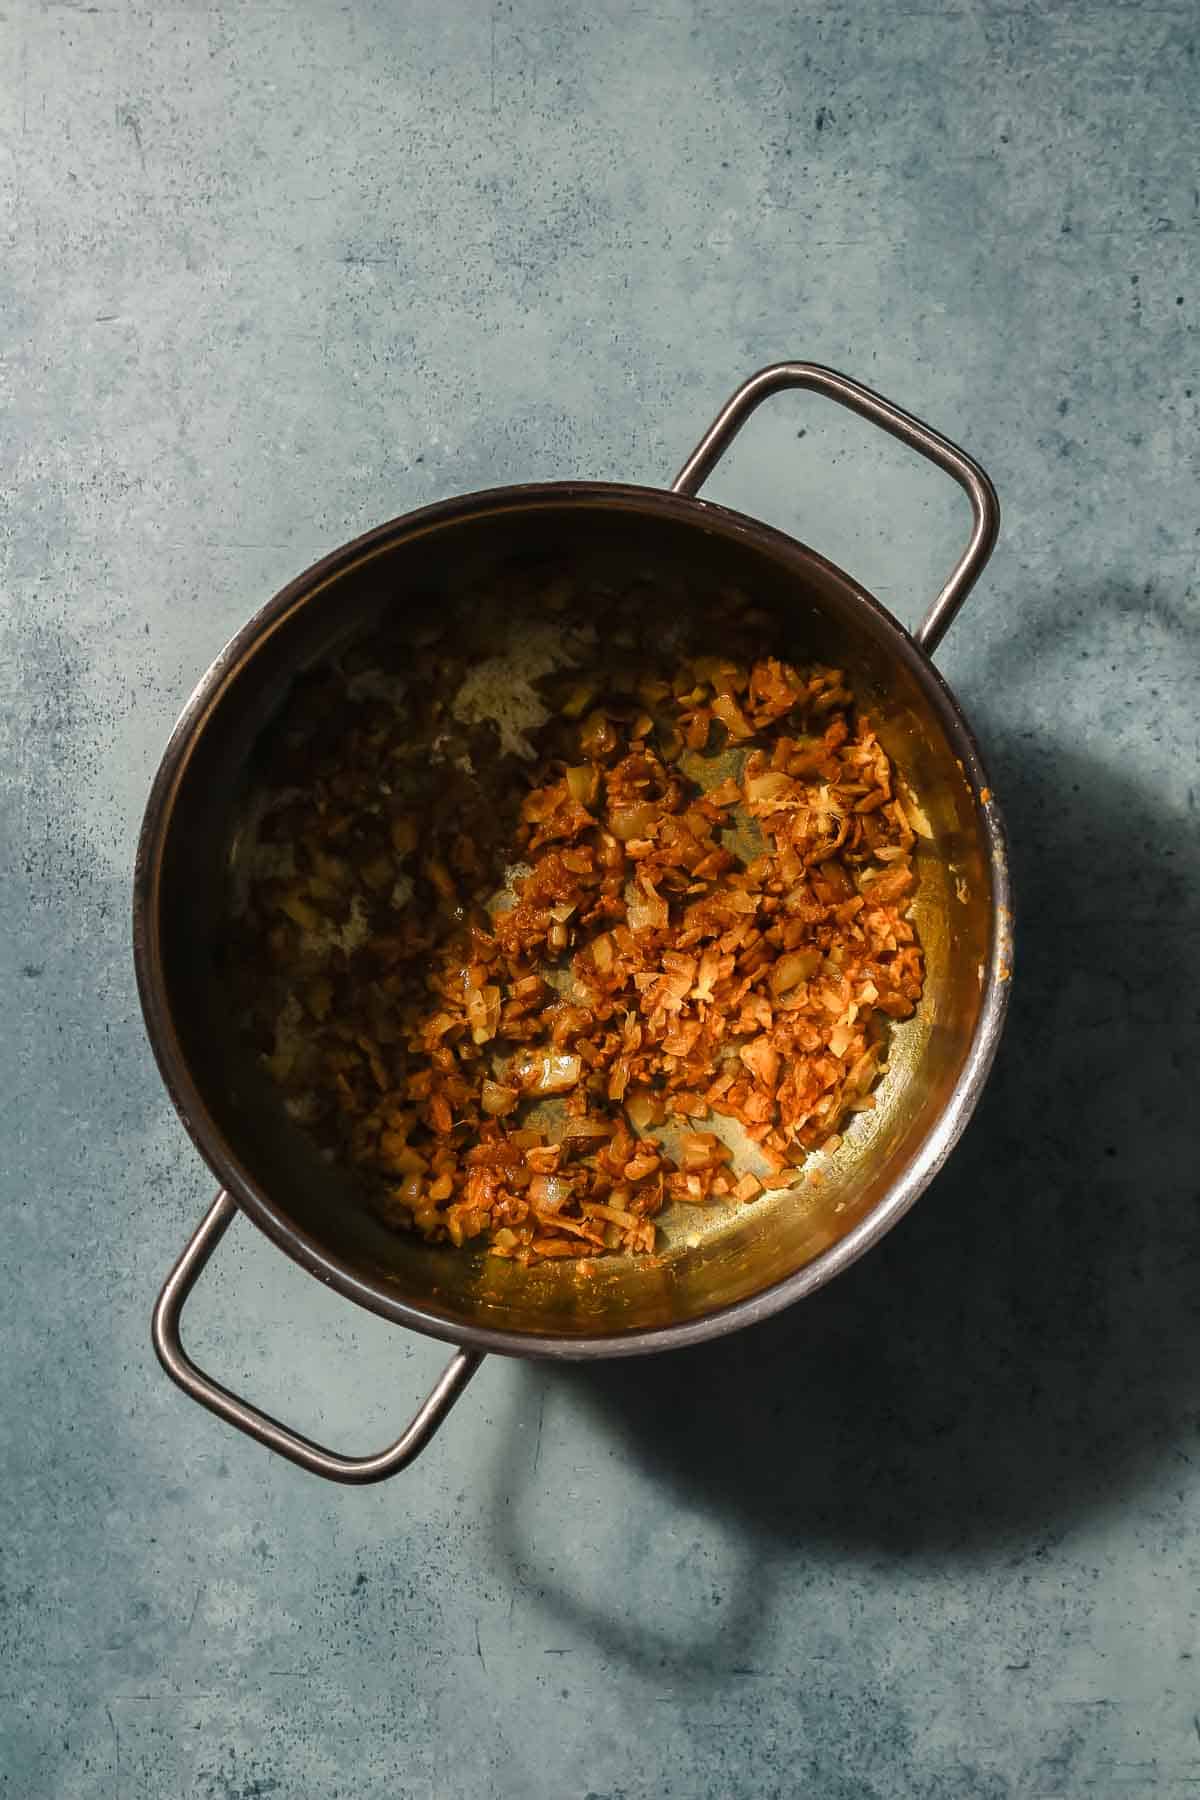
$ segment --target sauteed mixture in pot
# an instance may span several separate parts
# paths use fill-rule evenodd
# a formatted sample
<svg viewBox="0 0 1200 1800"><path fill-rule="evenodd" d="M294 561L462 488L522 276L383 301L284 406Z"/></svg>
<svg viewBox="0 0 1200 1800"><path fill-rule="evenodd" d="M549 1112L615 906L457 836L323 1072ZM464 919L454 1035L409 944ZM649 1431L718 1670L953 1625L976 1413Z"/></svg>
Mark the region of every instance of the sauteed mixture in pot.
<svg viewBox="0 0 1200 1800"><path fill-rule="evenodd" d="M538 577L541 627L526 628L518 648L499 623L480 653L462 655L468 624L478 637L479 597L469 596L420 632L387 626L299 682L263 749L264 776L241 898L237 964L249 1029L293 1116L356 1173L371 1204L398 1227L519 1261L653 1251L663 1208L745 1203L792 1180L809 1151L832 1147L886 1070L889 1021L909 1018L922 996L923 958L908 916L917 843L929 828L837 668L784 662L770 652L770 619L728 591L664 645L662 600L639 590L588 592L582 610L563 576ZM737 1124L737 1162L721 1133Z"/></svg>

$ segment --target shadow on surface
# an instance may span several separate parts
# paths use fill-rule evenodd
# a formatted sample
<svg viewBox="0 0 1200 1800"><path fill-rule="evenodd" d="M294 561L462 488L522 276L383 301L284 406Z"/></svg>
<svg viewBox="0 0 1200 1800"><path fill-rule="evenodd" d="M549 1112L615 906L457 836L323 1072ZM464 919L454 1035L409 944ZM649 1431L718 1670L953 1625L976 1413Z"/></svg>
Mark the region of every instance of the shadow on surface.
<svg viewBox="0 0 1200 1800"><path fill-rule="evenodd" d="M774 1321L690 1352L555 1370L565 1404L583 1406L671 1499L741 1524L761 1557L788 1543L822 1543L869 1555L1046 1549L1080 1510L1103 1505L1150 1472L1189 1462L1196 1437L1200 1323L1200 1103L1194 1095L1200 988L1200 928L1191 899L1199 872L1194 820L1114 767L1013 732L985 716L1008 690L992 666L982 734L1006 748L990 759L1012 835L1019 930L1015 986L1007 1035L977 1115L943 1175L896 1231L843 1278ZM731 1649L763 1600L763 1573L730 1609ZM1070 629L1047 648L1069 680ZM597 1620L560 1589L557 1601L591 1631ZM1194 667L1195 642L1178 649Z"/></svg>

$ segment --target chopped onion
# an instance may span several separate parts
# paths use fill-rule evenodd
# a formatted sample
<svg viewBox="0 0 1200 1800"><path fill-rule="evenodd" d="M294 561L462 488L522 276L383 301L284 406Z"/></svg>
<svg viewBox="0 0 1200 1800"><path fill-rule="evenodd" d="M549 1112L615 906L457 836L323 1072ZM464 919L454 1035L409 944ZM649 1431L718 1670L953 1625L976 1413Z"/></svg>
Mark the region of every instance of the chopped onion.
<svg viewBox="0 0 1200 1800"><path fill-rule="evenodd" d="M781 1060L779 1051L764 1033L741 1048L739 1052L740 1060L770 1092L774 1094Z"/></svg>
<svg viewBox="0 0 1200 1800"><path fill-rule="evenodd" d="M598 777L597 772L590 763L576 766L569 766L566 771L566 782L571 798L577 803L587 806L595 801L598 789Z"/></svg>
<svg viewBox="0 0 1200 1800"><path fill-rule="evenodd" d="M581 1057L573 1054L543 1053L528 1053L515 1059L509 1070L510 1076L527 1092L546 1095L567 1092L578 1084L582 1070Z"/></svg>
<svg viewBox="0 0 1200 1800"><path fill-rule="evenodd" d="M731 694L746 686L747 680L746 672L728 659L720 656L701 656L694 660L693 667L697 680L707 683L719 694Z"/></svg>
<svg viewBox="0 0 1200 1800"><path fill-rule="evenodd" d="M714 716L724 724L732 737L740 741L753 736L753 728L744 715L731 694L726 692L718 694L712 703L711 710Z"/></svg>
<svg viewBox="0 0 1200 1800"><path fill-rule="evenodd" d="M598 1202L589 1201L584 1203L584 1211L587 1217L596 1218L625 1227L634 1226L637 1222L636 1216L621 1209Z"/></svg>
<svg viewBox="0 0 1200 1800"><path fill-rule="evenodd" d="M641 876L627 907L627 918L630 929L635 933L652 929L666 929L669 922L669 907L647 876Z"/></svg>
<svg viewBox="0 0 1200 1800"><path fill-rule="evenodd" d="M573 719L581 716L593 699L599 685L594 677L575 684L568 695L560 710L565 717Z"/></svg>
<svg viewBox="0 0 1200 1800"><path fill-rule="evenodd" d="M651 708L659 706L671 693L670 684L661 678L646 674L639 677L635 690L639 698L646 707Z"/></svg>
<svg viewBox="0 0 1200 1800"><path fill-rule="evenodd" d="M729 1151L713 1133L686 1133L681 1140L681 1157L683 1169L690 1173L706 1170L718 1165L729 1157Z"/></svg>
<svg viewBox="0 0 1200 1800"><path fill-rule="evenodd" d="M417 823L410 817L398 817L391 822L390 835L393 848L400 857L408 856L416 847L418 840Z"/></svg>
<svg viewBox="0 0 1200 1800"><path fill-rule="evenodd" d="M722 958L708 946L703 952L700 961L697 979L692 998L704 1001L710 1001L712 997L712 986L714 981L720 977Z"/></svg>
<svg viewBox="0 0 1200 1800"><path fill-rule="evenodd" d="M558 1175L535 1175L530 1182L528 1189L528 1197L531 1205L544 1212L556 1212L571 1196L573 1190L571 1181Z"/></svg>
<svg viewBox="0 0 1200 1800"><path fill-rule="evenodd" d="M918 836L931 841L935 834L924 810L917 801L910 790L906 790L902 808L898 799L896 803L902 818Z"/></svg>
<svg viewBox="0 0 1200 1800"><path fill-rule="evenodd" d="M315 931L319 929L322 923L321 914L298 893L293 891L284 895L279 903L282 910L297 924L304 930Z"/></svg>
<svg viewBox="0 0 1200 1800"><path fill-rule="evenodd" d="M691 991L695 974L695 959L686 959L689 965L687 968L673 968L666 971L662 978L662 987L664 994L669 994L676 1002L682 1002Z"/></svg>
<svg viewBox="0 0 1200 1800"><path fill-rule="evenodd" d="M501 1000L501 989L495 985L487 985L480 989L469 987L466 1002L467 1015L471 1025L473 1042L478 1046L491 1040L496 1034L499 1023Z"/></svg>
<svg viewBox="0 0 1200 1800"><path fill-rule="evenodd" d="M569 1117L554 1135L562 1142L577 1139L611 1138L613 1132L613 1125L611 1121L585 1116Z"/></svg>
<svg viewBox="0 0 1200 1800"><path fill-rule="evenodd" d="M648 837L659 816L659 809L654 803L644 803L631 807L614 809L610 817L610 827L614 836L623 842Z"/></svg>
<svg viewBox="0 0 1200 1800"><path fill-rule="evenodd" d="M878 1046L869 1049L855 1062L850 1071L847 1081L847 1087L861 1094L870 1086L876 1075L879 1052Z"/></svg>
<svg viewBox="0 0 1200 1800"><path fill-rule="evenodd" d="M660 1123L664 1116L664 1107L659 1097L649 1090L644 1089L636 1091L627 1098L624 1104L626 1114L636 1131L643 1132L652 1125Z"/></svg>
<svg viewBox="0 0 1200 1800"><path fill-rule="evenodd" d="M454 882L445 863L439 857L429 857L423 867L424 874L444 900L452 901L457 898Z"/></svg>
<svg viewBox="0 0 1200 1800"><path fill-rule="evenodd" d="M872 1110L887 1020L912 1015L926 974L910 907L914 832L930 826L837 671L757 657L740 666L719 655L687 655L670 684L639 668L638 599L602 591L595 669L571 669L551 678L562 711L523 742L528 776L511 792L476 765L476 747L451 726L459 667L431 675L432 758L480 779L481 814L435 771L430 791L410 785L405 749L383 716L348 723L348 768L296 789L296 845L271 831L277 857L256 898L271 957L291 984L289 1020L278 1023L273 1063L289 1108L335 1109L386 1218L436 1241L486 1236L489 1250L524 1267L544 1258L655 1250L655 1214L672 1203L733 1206L785 1181L856 1112ZM725 1121L737 1122L760 1176L724 1145ZM767 628L737 595L729 602L738 627ZM418 867L443 918L422 921ZM522 1127L522 1112L550 1097L543 1125Z"/></svg>
<svg viewBox="0 0 1200 1800"><path fill-rule="evenodd" d="M789 799L799 805L800 797L796 783L786 774L776 771L770 771L751 777L745 783L746 801L752 805L770 804L776 806Z"/></svg>
<svg viewBox="0 0 1200 1800"><path fill-rule="evenodd" d="M580 730L580 745L586 755L599 757L613 752L618 746L618 738L614 726L602 710L593 710L585 720Z"/></svg>
<svg viewBox="0 0 1200 1800"><path fill-rule="evenodd" d="M777 960L769 975L769 984L773 993L777 996L787 993L801 982L809 979L819 969L822 959L818 950L798 950L785 953Z"/></svg>

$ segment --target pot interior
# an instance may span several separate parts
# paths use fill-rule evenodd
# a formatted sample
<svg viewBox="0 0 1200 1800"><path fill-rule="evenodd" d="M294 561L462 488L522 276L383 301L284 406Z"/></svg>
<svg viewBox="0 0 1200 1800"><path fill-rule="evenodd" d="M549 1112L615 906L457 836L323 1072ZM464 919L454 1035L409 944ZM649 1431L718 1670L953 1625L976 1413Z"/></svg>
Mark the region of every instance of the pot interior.
<svg viewBox="0 0 1200 1800"><path fill-rule="evenodd" d="M631 488L514 489L437 509L374 534L288 589L218 664L175 751L175 771L144 842L142 976L153 1035L176 1102L217 1175L292 1255L378 1311L444 1335L501 1332L534 1348L685 1326L778 1287L850 1235L891 1221L921 1188L950 1138L947 1117L978 1040L994 946L996 872L972 747L948 697L901 632L849 578L801 546L723 510ZM913 915L926 958L926 993L914 1019L893 1028L888 1071L875 1091L876 1110L855 1116L836 1151L811 1155L793 1186L746 1205L668 1208L661 1218L660 1255L599 1257L585 1276L568 1260L525 1268L481 1252L433 1245L382 1224L290 1118L239 1026L239 1001L228 980L225 945L256 788L256 750L298 676L383 619L417 637L450 596L479 592L478 643L458 646L468 656L494 650L500 606L508 642L546 644L547 614L521 620L522 570L572 566L616 584L638 582L667 630L687 605L734 585L771 614L777 655L839 666L920 803L934 835L916 858L919 881Z"/></svg>

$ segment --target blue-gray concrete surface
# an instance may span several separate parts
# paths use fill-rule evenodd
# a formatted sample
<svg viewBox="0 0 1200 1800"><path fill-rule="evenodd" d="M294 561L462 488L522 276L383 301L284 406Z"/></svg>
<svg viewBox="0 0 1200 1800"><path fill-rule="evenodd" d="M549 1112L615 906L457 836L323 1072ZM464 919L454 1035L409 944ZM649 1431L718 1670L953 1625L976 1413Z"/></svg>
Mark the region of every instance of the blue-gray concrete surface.
<svg viewBox="0 0 1200 1800"><path fill-rule="evenodd" d="M1197 830L1197 12L1194 4L711 4L706 0L297 0L291 5L0 2L0 432L3 882L0 1789L6 1800L351 1796L356 1800L713 1800L1185 1795L1200 1790L1200 1341ZM404 1479L364 1492L329 1489L263 1453L184 1400L151 1360L150 1302L212 1187L161 1092L139 1024L127 942L131 855L145 791L174 715L205 663L260 602L314 556L374 522L455 490L564 475L663 480L740 377L779 356L816 358L859 375L967 444L993 472L1007 511L1000 551L940 659L983 739L1011 826L1022 913L1015 1009L992 1088L952 1166L890 1241L836 1286L770 1327L694 1355L575 1373L489 1363L432 1449ZM242 1223L195 1297L191 1338L217 1372L341 1447L374 1448L390 1437L442 1356L325 1294ZM939 476L817 401L788 397L753 423L711 492L807 537L914 620L956 553L964 507Z"/></svg>

